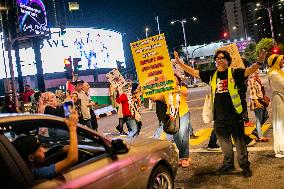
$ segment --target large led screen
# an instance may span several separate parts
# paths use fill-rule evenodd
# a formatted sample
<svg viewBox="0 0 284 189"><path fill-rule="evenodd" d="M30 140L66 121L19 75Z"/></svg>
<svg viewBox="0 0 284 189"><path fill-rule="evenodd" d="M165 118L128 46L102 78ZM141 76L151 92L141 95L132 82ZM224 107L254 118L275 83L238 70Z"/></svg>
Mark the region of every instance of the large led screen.
<svg viewBox="0 0 284 189"><path fill-rule="evenodd" d="M64 72L64 59L71 57L72 58L81 58L81 62L79 64L83 66L80 70L107 68L117 68L117 61L125 63L125 60L121 33L114 31L105 29L83 28L67 28L66 32L63 36L59 28L52 28L51 30L52 34L50 39L43 42L41 49L41 53L43 64L43 69L44 73ZM36 75L36 69L34 52L32 48L22 49L21 48L20 53L23 75ZM0 58L0 78L4 78L5 76L3 58ZM14 52L12 52L15 75L17 75L15 64ZM6 63L8 62L7 55L5 51Z"/></svg>
<svg viewBox="0 0 284 189"><path fill-rule="evenodd" d="M48 33L49 31L47 20L47 17L45 7L42 1L40 0L17 0L18 15L20 32L21 35L35 35Z"/></svg>

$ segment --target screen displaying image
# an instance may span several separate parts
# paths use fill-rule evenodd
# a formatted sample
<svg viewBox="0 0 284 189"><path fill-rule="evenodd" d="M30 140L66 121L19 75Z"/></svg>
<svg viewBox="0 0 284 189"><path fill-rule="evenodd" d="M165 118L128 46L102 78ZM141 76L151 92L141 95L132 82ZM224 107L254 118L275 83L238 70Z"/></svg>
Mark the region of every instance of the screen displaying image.
<svg viewBox="0 0 284 189"><path fill-rule="evenodd" d="M122 38L122 34L118 32L106 29L84 28L66 28L66 33L62 35L59 28L51 28L51 38L48 40L44 40L43 44L41 47L41 54L43 65L43 72L45 73L64 72L64 59L71 57L71 59L76 58L82 58L78 65L82 65L81 70L105 68L117 68L117 61L125 63L125 59ZM32 48L20 49L20 53L23 76L37 74L36 69L34 52ZM5 77L3 58L0 61L0 79ZM15 72L15 76L17 76L14 53L12 51L13 59L13 63ZM5 53L8 76L9 78L9 70L7 52Z"/></svg>

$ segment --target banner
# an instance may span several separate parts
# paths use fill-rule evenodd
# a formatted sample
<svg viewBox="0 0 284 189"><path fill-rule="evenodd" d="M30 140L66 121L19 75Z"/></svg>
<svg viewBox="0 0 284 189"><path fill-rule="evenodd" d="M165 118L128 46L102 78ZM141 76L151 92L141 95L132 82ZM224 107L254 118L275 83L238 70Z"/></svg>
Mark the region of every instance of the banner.
<svg viewBox="0 0 284 189"><path fill-rule="evenodd" d="M230 67L235 68L245 68L244 64L240 55L239 52L237 45L234 43L229 45L228 45L221 48L217 49L217 51L219 50L223 50L228 51L232 58L232 62L230 66Z"/></svg>
<svg viewBox="0 0 284 189"><path fill-rule="evenodd" d="M120 88L124 87L127 83L121 74L117 69L113 69L112 71L106 74L106 77L111 84L112 84L114 88Z"/></svg>
<svg viewBox="0 0 284 189"><path fill-rule="evenodd" d="M173 67L170 59L164 34L160 34L146 39L131 43L130 45L138 76L144 98L148 98L155 95L173 92L176 86L174 75Z"/></svg>

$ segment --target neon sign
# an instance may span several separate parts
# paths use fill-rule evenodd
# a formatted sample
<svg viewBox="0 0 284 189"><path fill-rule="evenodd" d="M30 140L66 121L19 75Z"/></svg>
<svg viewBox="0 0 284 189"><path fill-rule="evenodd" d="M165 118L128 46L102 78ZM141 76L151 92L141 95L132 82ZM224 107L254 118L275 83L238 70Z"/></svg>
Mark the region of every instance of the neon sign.
<svg viewBox="0 0 284 189"><path fill-rule="evenodd" d="M18 13L19 17L19 26L21 35L34 35L45 34L49 32L49 30L47 22L47 17L45 7L42 1L40 0L17 0Z"/></svg>

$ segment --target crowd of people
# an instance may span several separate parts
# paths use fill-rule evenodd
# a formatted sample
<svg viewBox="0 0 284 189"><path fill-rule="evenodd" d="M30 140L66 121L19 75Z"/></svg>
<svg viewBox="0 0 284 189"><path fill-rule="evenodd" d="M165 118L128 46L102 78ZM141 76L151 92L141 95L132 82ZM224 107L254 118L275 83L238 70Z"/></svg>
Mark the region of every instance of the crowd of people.
<svg viewBox="0 0 284 189"><path fill-rule="evenodd" d="M247 147L256 143L256 141L263 142L267 142L270 140L264 137L261 128L267 120L269 116L267 109L271 99L266 95L264 87L257 70L262 66L266 59L267 53L264 49L261 51L256 62L250 65L244 59L245 68L231 68L232 60L231 55L226 51L220 50L215 53L214 59L216 68L212 70L197 70L185 64L180 58L177 52L174 53L176 63L187 73L197 78L200 78L202 82L209 84L213 98L214 121L213 128L208 146L208 149L218 149L221 147L224 157L223 165L219 169L215 171L217 175L228 174L235 170L233 146L235 146L238 156L239 167L243 169L243 176L248 177L252 176L248 154ZM156 114L159 122L159 126L154 134L153 138L160 138L163 131L167 133L167 139L175 143L179 151L180 165L185 168L190 166L190 148L189 139L193 132L190 116L189 106L187 102L188 92L187 88L181 77L175 74L175 79L176 87L174 92L166 94L158 94L148 99L156 103ZM98 127L96 116L93 110L98 104L91 100L89 93L90 85L84 81L78 80L74 82L75 90L71 93L62 94L62 91L40 93L34 91L26 84L23 96L23 102L32 104L30 112L34 113L49 114L64 117L64 110L62 104L67 100L72 100L80 123L97 131ZM128 81L126 86L120 87L110 86L110 96L112 104L117 110L118 122L117 131L122 135L128 135L128 137L137 137L142 127L142 120L140 111L142 92L138 83ZM284 84L283 55L272 54L267 60L269 70L268 75L269 83L273 93L272 96L272 121L274 136L274 147L277 158L284 158ZM256 129L251 133L257 137L255 141L244 133L245 126L249 127L253 125L249 120L246 98L247 89L249 89L249 96L250 98L249 109L254 112L256 119ZM10 96L5 97L5 105L4 110L8 113L14 113L19 111ZM128 132L124 128L124 123L126 123Z"/></svg>

